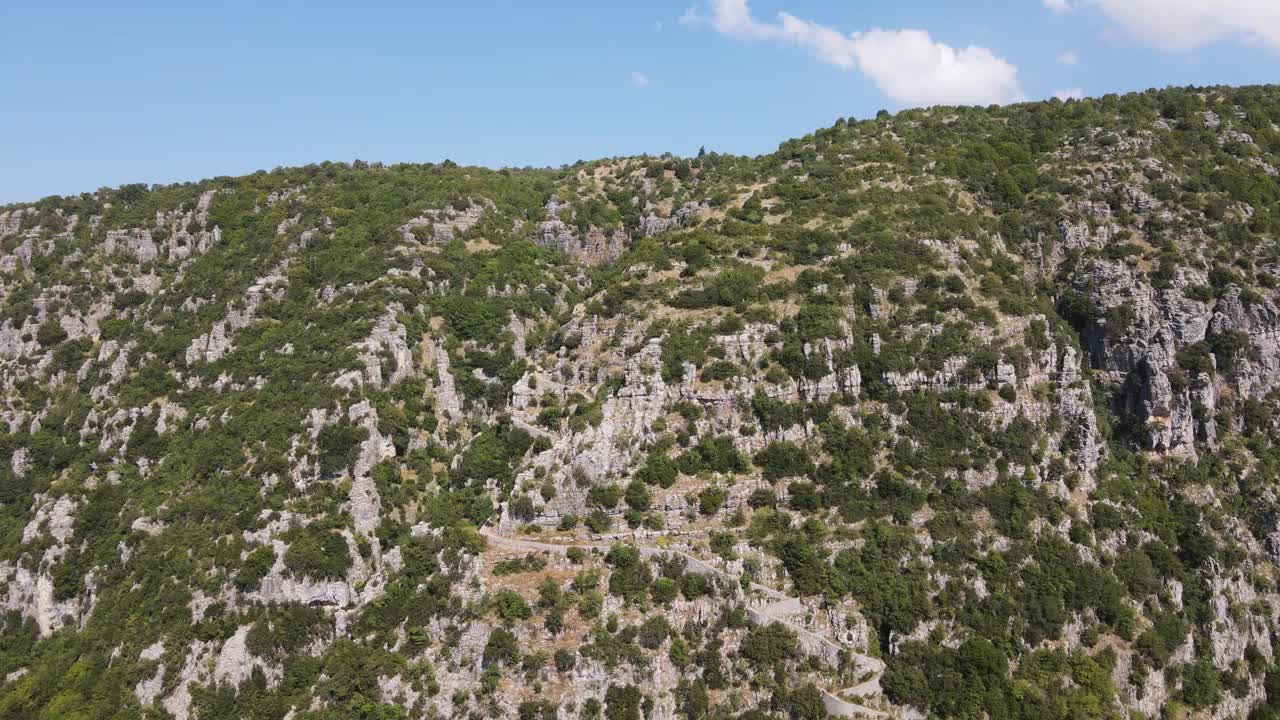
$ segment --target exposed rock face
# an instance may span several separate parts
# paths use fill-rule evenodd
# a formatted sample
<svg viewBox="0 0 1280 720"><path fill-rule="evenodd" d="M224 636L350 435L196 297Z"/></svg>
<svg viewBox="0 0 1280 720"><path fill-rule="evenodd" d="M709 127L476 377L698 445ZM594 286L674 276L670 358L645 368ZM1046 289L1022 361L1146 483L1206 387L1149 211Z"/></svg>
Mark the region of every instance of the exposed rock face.
<svg viewBox="0 0 1280 720"><path fill-rule="evenodd" d="M465 233L477 225L487 212L496 209L492 201L482 198L478 201L469 201L465 208L459 209L455 207L427 210L421 215L400 226L399 230L405 242L413 242L424 241L435 244L444 244Z"/></svg>
<svg viewBox="0 0 1280 720"><path fill-rule="evenodd" d="M206 191L199 196L193 209L177 209L166 212L157 212L154 226L150 228L132 228L108 230L103 237L102 252L109 257L120 253L138 263L147 264L158 261L172 265L176 265L202 254L221 241L221 230L218 226L208 227L209 210L216 193L212 191Z"/></svg>
<svg viewBox="0 0 1280 720"><path fill-rule="evenodd" d="M1159 451L1195 455L1197 439L1212 442L1218 433L1213 418L1218 396L1226 389L1245 398L1260 400L1280 383L1280 345L1276 334L1280 321L1274 304L1270 300L1246 305L1241 301L1239 288L1229 288L1212 303L1188 298L1191 287L1206 285L1205 274L1180 268L1168 289L1157 290L1122 263L1092 260L1085 263L1073 273L1073 283L1105 313L1122 310L1133 316L1128 327L1112 328L1103 321L1085 328L1084 337L1093 363L1125 388L1119 406L1137 417L1146 428L1148 447ZM1213 351L1208 353L1214 367L1224 371L1212 374L1179 366L1179 352L1235 334L1245 340L1245 348L1233 349L1228 371Z"/></svg>
<svg viewBox="0 0 1280 720"><path fill-rule="evenodd" d="M639 223L639 234L643 237L648 237L672 230L687 227L693 219L708 211L709 205L704 202L689 201L684 204L668 217L662 217L651 211L641 217Z"/></svg>
<svg viewBox="0 0 1280 720"><path fill-rule="evenodd" d="M145 706L153 704L159 696L163 688L164 671L163 666L158 666L154 675L139 681L135 687L134 694L140 704ZM139 661L146 663L151 663L160 660L164 654L165 646L162 641L158 641L143 649L139 654Z"/></svg>
<svg viewBox="0 0 1280 720"><path fill-rule="evenodd" d="M227 684L237 688L245 683L250 677L254 669L261 670L269 686L274 686L283 677L283 669L269 664L251 655L246 645L246 641L250 626L242 624L229 639L224 642L218 653L213 670L213 680L217 685Z"/></svg>
<svg viewBox="0 0 1280 720"><path fill-rule="evenodd" d="M189 720L192 697L190 688L194 684L207 684L210 678L210 663L213 653L213 643L196 641L191 646L178 674L177 687L161 701L163 709L178 720Z"/></svg>
<svg viewBox="0 0 1280 720"><path fill-rule="evenodd" d="M232 350L232 335L254 321L258 308L263 302L278 301L283 295L287 281L283 265L257 280L248 288L242 301L230 304L226 316L215 324L210 331L194 339L186 352L186 361L188 365L204 362L209 363L216 362Z"/></svg>
<svg viewBox="0 0 1280 720"><path fill-rule="evenodd" d="M361 443L356 459L352 467L353 480L349 497L350 508L355 532L370 538L379 523L379 497L374 483L369 474L373 466L384 459L395 456L395 449L390 439L383 437L379 430L377 412L366 402L361 402L351 407L348 413L349 420L361 426L367 434L367 438ZM379 547L375 538L374 543L375 553Z"/></svg>
<svg viewBox="0 0 1280 720"><path fill-rule="evenodd" d="M44 550L34 570L23 565L0 561L0 582L5 582L4 609L16 612L33 620L41 636L45 637L65 626L81 624L93 610L95 587L92 575L84 579L84 592L68 598L60 598L56 595L52 574L53 566L67 554L67 542L72 538L77 503L73 496L65 495L57 498L39 498L36 513L23 530L22 543L28 546L46 536L51 542Z"/></svg>
<svg viewBox="0 0 1280 720"><path fill-rule="evenodd" d="M1082 250L1090 248L1103 248L1111 243L1115 230L1110 207L1106 203L1087 201L1082 201L1075 206L1083 219L1074 221L1067 219L1060 220L1059 227L1062 247L1066 250Z"/></svg>
<svg viewBox="0 0 1280 720"><path fill-rule="evenodd" d="M1059 392L1060 403L1057 410L1072 430L1063 436L1063 442L1076 449L1071 455L1082 480L1081 490L1090 492L1096 485L1096 471L1104 453L1104 444L1093 405L1092 391L1088 383L1082 380L1081 358L1074 348L1068 346L1063 353L1057 380L1063 389Z"/></svg>
<svg viewBox="0 0 1280 720"><path fill-rule="evenodd" d="M1239 287L1233 287L1228 289L1213 307L1208 333L1215 337L1225 337L1232 333L1241 333L1248 338L1248 346L1243 351L1244 357L1232 357L1229 374L1231 381L1245 397L1256 399L1263 397L1280 386L1280 313L1272 299L1261 302L1246 302Z"/></svg>
<svg viewBox="0 0 1280 720"><path fill-rule="evenodd" d="M278 559L276 564L262 581L260 588L251 596L252 600L265 604L276 604L285 605L295 603L304 605L329 607L345 609L359 602L359 593L354 591L350 583L344 580L316 581L303 577L295 577L289 574L285 568L282 560ZM287 548L285 543L275 540L273 544L278 558L282 558Z"/></svg>
<svg viewBox="0 0 1280 720"><path fill-rule="evenodd" d="M25 567L14 568L6 562L0 562L0 577L6 581L5 609L17 612L34 621L42 637L46 637L68 625L78 625L86 620L92 611L95 600L95 590L92 574L84 579L85 590L82 595L59 601L55 595L52 577L47 572L33 573Z"/></svg>
<svg viewBox="0 0 1280 720"><path fill-rule="evenodd" d="M535 467L563 466L566 470L560 481L556 498L544 507L544 518L548 523L557 522L563 515L579 513L584 505L587 489L572 481L571 475L577 473L593 479L603 479L625 471L640 442L652 435L651 427L656 420L663 415L671 392L655 369L661 349L660 340L654 338L628 362L626 372L627 383L605 403L600 424L581 433L570 433L557 438L550 449L535 459ZM526 472L531 479L534 472L532 468Z"/></svg>
<svg viewBox="0 0 1280 720"><path fill-rule="evenodd" d="M436 412L442 426L460 420L463 416L463 400L454 383L448 352L444 348L436 346L431 340L424 340L423 344L424 354L428 363L434 364L435 372L435 388Z"/></svg>
<svg viewBox="0 0 1280 720"><path fill-rule="evenodd" d="M1256 571L1252 566L1243 568L1241 572L1225 578L1219 570L1212 580L1212 596L1210 602L1214 618L1210 639L1214 664L1220 667L1228 667L1233 663L1244 659L1250 646L1270 661L1274 652L1265 619L1254 616L1241 616L1230 609L1234 606L1248 606L1258 601L1259 597L1249 581L1249 576Z"/></svg>
<svg viewBox="0 0 1280 720"><path fill-rule="evenodd" d="M107 231L102 249L109 257L119 250L133 257L137 262L146 263L154 261L159 255L159 249L149 230L142 229Z"/></svg>
<svg viewBox="0 0 1280 720"><path fill-rule="evenodd" d="M8 358L15 358L33 355L39 350L39 344L35 339L35 334L39 323L33 323L29 318L16 325L12 320L5 320L0 326L0 356Z"/></svg>
<svg viewBox="0 0 1280 720"><path fill-rule="evenodd" d="M14 272L20 268L30 267L35 248L33 238L27 237L11 253L0 255L0 272Z"/></svg>
<svg viewBox="0 0 1280 720"><path fill-rule="evenodd" d="M412 375L415 369L412 352L407 343L406 328L395 316L404 309L398 305L393 305L377 323L369 337L358 346L361 352L361 360L365 365L365 382L377 389L384 386L382 354L390 356L392 365L390 377L385 380L385 384L394 384Z"/></svg>
<svg viewBox="0 0 1280 720"><path fill-rule="evenodd" d="M630 238L625 231L617 229L606 229L591 227L584 233L580 234L560 217L571 207L552 198L546 205L545 210L549 219L541 223L535 241L540 245L561 251L578 261L587 264L598 264L611 261L619 257L630 243Z"/></svg>
<svg viewBox="0 0 1280 720"><path fill-rule="evenodd" d="M22 225L22 219L25 209L20 208L15 210L0 213L0 237L5 237L17 234Z"/></svg>

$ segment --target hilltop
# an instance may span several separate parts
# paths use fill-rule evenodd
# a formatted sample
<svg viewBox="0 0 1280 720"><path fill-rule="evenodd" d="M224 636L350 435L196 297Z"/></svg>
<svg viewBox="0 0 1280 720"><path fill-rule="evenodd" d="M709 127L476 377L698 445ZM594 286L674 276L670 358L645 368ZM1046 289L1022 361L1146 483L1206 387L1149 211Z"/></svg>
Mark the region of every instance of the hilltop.
<svg viewBox="0 0 1280 720"><path fill-rule="evenodd" d="M1191 88L990 108L938 107L837 122L763 156L615 157L551 170L329 163L167 186L136 185L0 208L0 490L0 713L10 718L235 718L804 719L824 716L1041 718L1280 717L1275 635L1280 628L1280 425L1280 86Z"/></svg>

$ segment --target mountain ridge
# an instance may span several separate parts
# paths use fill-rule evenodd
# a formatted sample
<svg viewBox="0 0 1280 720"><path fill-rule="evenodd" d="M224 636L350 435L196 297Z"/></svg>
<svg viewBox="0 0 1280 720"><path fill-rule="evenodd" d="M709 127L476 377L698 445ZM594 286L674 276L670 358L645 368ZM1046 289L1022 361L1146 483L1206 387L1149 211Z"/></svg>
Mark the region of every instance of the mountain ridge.
<svg viewBox="0 0 1280 720"><path fill-rule="evenodd" d="M1280 621L1280 451L1275 447L1280 381L1280 87L1171 89L1077 101L913 110L821 129L762 156L630 157L535 170L329 163L160 187L136 185L0 208L0 597L0 714L7 717L208 718L817 718L829 711L904 717L1274 717L1280 707L1274 640ZM765 623L751 608L765 588L797 600L787 623ZM828 701L851 687L874 690L846 707ZM810 636L851 649L825 658Z"/></svg>

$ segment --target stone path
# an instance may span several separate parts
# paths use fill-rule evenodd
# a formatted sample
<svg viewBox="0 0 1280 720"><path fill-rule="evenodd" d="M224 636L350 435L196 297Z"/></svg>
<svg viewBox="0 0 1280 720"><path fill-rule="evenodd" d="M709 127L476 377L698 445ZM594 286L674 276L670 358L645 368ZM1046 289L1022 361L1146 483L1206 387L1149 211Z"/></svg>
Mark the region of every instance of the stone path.
<svg viewBox="0 0 1280 720"><path fill-rule="evenodd" d="M797 634L802 649L825 660L830 666L837 667L842 651L854 664L855 672L860 676L871 672L871 677L855 686L832 692L823 690L824 707L832 717L889 718L888 714L845 699L841 696L864 697L877 696L881 693L880 678L885 666L882 660L861 653L848 646L818 635L787 618L806 612L801 601L775 589L752 582L749 588L769 600L768 604L748 609L748 619L755 624L781 623ZM507 537L485 525L479 531L493 546L524 552L547 552L563 554L570 548L607 551L616 543L607 544L589 543L559 544ZM715 575L736 583L739 579L731 577L711 564L678 550L633 544L644 558L675 555L685 559L687 571L705 575Z"/></svg>

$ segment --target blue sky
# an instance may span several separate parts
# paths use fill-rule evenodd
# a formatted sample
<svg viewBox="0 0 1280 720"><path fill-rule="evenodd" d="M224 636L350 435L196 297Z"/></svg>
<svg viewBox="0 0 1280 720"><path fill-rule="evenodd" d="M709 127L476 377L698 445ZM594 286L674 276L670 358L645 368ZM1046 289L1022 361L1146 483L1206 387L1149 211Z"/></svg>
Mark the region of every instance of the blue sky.
<svg viewBox="0 0 1280 720"><path fill-rule="evenodd" d="M1094 95L1170 85L1280 82L1280 10L1252 0L1040 0L852 2L709 0L490 2L154 2L13 2L6 8L0 62L0 204L130 182L174 182L326 160L439 161L496 166L555 165L602 156L708 150L755 154L842 117L862 117L915 105L1043 99L1065 91Z"/></svg>

